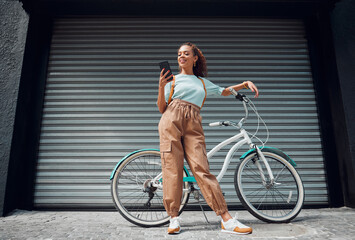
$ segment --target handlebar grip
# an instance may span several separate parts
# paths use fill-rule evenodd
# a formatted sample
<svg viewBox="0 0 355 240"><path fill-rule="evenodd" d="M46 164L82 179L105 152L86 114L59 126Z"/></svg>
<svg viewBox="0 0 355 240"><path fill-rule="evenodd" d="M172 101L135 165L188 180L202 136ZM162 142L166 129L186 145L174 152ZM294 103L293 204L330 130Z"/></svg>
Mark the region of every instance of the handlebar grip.
<svg viewBox="0 0 355 240"><path fill-rule="evenodd" d="M241 94L233 89L234 88L230 88L231 94L235 96L235 98L241 101L246 101L245 98L246 96L243 94Z"/></svg>
<svg viewBox="0 0 355 240"><path fill-rule="evenodd" d="M209 126L214 127L223 125L222 124L222 122L212 122L214 123L209 123Z"/></svg>
<svg viewBox="0 0 355 240"><path fill-rule="evenodd" d="M239 94L235 96L235 98L241 101L243 101L247 102L245 98L246 96L243 94L237 93Z"/></svg>

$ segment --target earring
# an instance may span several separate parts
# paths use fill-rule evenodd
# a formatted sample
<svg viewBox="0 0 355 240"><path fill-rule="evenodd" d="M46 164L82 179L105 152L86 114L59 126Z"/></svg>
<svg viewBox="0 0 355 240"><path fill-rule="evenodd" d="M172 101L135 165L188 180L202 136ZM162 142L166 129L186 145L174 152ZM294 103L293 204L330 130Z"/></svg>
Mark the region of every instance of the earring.
<svg viewBox="0 0 355 240"><path fill-rule="evenodd" d="M194 62L194 67L196 67L196 62Z"/></svg>

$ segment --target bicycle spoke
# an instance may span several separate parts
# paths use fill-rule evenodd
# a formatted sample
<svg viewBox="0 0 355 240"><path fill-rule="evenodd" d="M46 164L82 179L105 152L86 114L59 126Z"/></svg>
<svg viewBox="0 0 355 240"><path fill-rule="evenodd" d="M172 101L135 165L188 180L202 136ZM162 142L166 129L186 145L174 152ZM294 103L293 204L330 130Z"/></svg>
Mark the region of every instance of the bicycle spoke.
<svg viewBox="0 0 355 240"><path fill-rule="evenodd" d="M161 164L160 153L157 151L151 151L150 150L136 153L126 159L115 174L112 188L113 190L114 201L120 212L125 218L135 224L142 226L159 226L168 222L169 218L164 207L161 188L154 187L149 184L151 180L152 180L161 173ZM183 207L188 199L182 197L182 205ZM151 193L154 196L150 199Z"/></svg>
<svg viewBox="0 0 355 240"><path fill-rule="evenodd" d="M266 159L275 176L274 181L271 181L268 175L265 175L265 183L261 179L261 175L260 171L267 172L264 163L260 162L261 171L256 165L252 157L243 161L237 169L239 178L236 187L237 192L243 193L241 200L244 206L255 216L263 220L274 221L285 221L296 216L300 212L300 207L296 207L299 200L299 191L298 184L292 172L286 164L288 162L282 158L270 157L268 153L264 153Z"/></svg>

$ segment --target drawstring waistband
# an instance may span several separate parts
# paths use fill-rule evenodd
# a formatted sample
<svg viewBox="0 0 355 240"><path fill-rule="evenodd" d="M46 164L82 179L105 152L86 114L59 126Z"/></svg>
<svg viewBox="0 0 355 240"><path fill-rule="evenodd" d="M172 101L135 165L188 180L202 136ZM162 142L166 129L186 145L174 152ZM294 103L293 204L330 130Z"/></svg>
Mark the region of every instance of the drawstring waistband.
<svg viewBox="0 0 355 240"><path fill-rule="evenodd" d="M169 107L176 108L182 108L184 113L184 117L187 118L196 117L199 115L200 111L200 107L194 104L184 100L178 99L174 99L169 105Z"/></svg>
<svg viewBox="0 0 355 240"><path fill-rule="evenodd" d="M179 99L175 99L169 104L168 108L171 108L171 110L175 109L179 111L181 115L179 116L183 116L185 118L198 118L200 114L200 107L192 103Z"/></svg>
<svg viewBox="0 0 355 240"><path fill-rule="evenodd" d="M199 112L200 111L200 107L194 104L184 100L178 99L173 99L173 101L168 105L170 106L174 106L172 105L178 106L176 105L183 106L189 106L192 107L190 108Z"/></svg>

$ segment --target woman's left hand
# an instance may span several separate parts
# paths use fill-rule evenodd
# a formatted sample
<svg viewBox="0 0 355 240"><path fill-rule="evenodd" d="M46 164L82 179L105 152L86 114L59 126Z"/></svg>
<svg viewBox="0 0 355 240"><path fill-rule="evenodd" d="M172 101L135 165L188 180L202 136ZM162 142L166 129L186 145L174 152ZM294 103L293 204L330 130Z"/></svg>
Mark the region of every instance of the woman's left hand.
<svg viewBox="0 0 355 240"><path fill-rule="evenodd" d="M259 92L258 89L254 83L250 81L247 81L243 83L244 85L245 86L249 88L252 92L255 92L255 96L253 97L257 98L259 96Z"/></svg>

